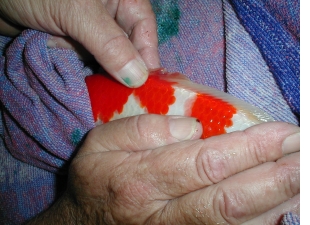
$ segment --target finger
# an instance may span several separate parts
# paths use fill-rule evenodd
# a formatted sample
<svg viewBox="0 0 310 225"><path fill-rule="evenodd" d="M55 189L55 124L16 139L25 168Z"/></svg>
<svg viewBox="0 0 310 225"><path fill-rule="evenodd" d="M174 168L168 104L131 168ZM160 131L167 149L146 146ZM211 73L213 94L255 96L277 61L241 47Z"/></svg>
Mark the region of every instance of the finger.
<svg viewBox="0 0 310 225"><path fill-rule="evenodd" d="M219 182L233 175L266 162L274 161L280 158L285 154L292 152L299 151L299 127L285 123L274 122L272 123L266 123L251 127L243 132L238 132L217 136L202 140L189 141L162 147L152 151L148 156L144 158L144 163L148 162L151 165L148 167L149 175L158 173L158 168L161 168L162 176L157 176L155 181L162 185L157 186L160 193L166 193L167 197L174 198ZM169 176L166 174L169 170Z"/></svg>
<svg viewBox="0 0 310 225"><path fill-rule="evenodd" d="M259 224L264 225L276 225L280 224L280 221L286 213L292 213L296 215L299 215L300 211L300 193L292 198L278 206L271 210L270 210L263 214L257 217L242 224L243 225Z"/></svg>
<svg viewBox="0 0 310 225"><path fill-rule="evenodd" d="M4 20L1 17L0 20L0 35L12 37L17 36L22 30L22 28L17 26L13 24L8 21Z"/></svg>
<svg viewBox="0 0 310 225"><path fill-rule="evenodd" d="M92 152L99 152L115 150L136 151L156 148L161 146L186 140L192 140L200 138L202 131L202 126L195 118L175 116L165 116L150 114L146 115L143 115L116 120L96 127L88 134L84 144L85 147L82 149L87 149L87 153Z"/></svg>
<svg viewBox="0 0 310 225"><path fill-rule="evenodd" d="M69 37L57 36L50 36L50 37L47 42L47 46L50 48L63 48L72 50L76 52L80 60L87 61L93 60L93 56L79 43L76 41L75 41Z"/></svg>
<svg viewBox="0 0 310 225"><path fill-rule="evenodd" d="M118 23L127 34L129 34L129 38L142 57L148 68L152 69L160 67L159 57L158 50L158 42L157 29L156 18L151 6L150 1L139 0L137 1L122 1L119 5L116 20Z"/></svg>
<svg viewBox="0 0 310 225"><path fill-rule="evenodd" d="M186 211L187 215L192 215L192 221L186 218L188 223L193 224L225 224L238 225L255 218L265 213L265 217L259 219L272 219L271 216L278 216L280 219L281 213L286 210L282 207L295 208L294 201L289 207L284 205L280 206L282 203L299 194L300 189L299 180L300 174L299 153L294 153L275 162L266 163L233 176L216 185L189 194L169 203L166 208L176 209L166 213L181 218ZM262 223L248 223L251 224L264 224ZM272 213L279 213L278 215L272 215ZM176 206L183 206L181 208Z"/></svg>
<svg viewBox="0 0 310 225"><path fill-rule="evenodd" d="M130 87L137 87L142 85L146 80L148 76L147 68L140 54L127 37L123 30L110 15L100 0L91 0L93 1L82 2L84 1L75 2L74 8L69 10L66 16L66 22L63 26L63 28L68 35L79 42L90 52L106 71L123 84Z"/></svg>
<svg viewBox="0 0 310 225"><path fill-rule="evenodd" d="M91 53L104 69L119 81L125 85L131 87L137 87L142 85L146 80L148 76L148 70L141 56L123 31L105 8L104 4L99 0L79 1L43 1L30 0L32 1L6 1L2 8L5 16L17 24L51 33L51 34L69 36L80 43Z"/></svg>

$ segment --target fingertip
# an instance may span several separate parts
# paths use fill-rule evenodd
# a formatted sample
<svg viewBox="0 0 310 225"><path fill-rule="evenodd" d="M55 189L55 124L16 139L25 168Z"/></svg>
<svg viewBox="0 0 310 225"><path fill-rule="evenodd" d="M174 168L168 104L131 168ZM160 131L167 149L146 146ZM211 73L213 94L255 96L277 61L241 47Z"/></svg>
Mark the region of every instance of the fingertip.
<svg viewBox="0 0 310 225"><path fill-rule="evenodd" d="M266 145L273 144L281 147L282 153L284 155L300 151L300 127L296 125L290 123L282 122L276 121L278 122L272 122L262 123L249 128L245 132L251 136L252 140L256 140L261 143L259 144L266 143Z"/></svg>
<svg viewBox="0 0 310 225"><path fill-rule="evenodd" d="M170 117L169 121L169 125L170 133L173 137L180 141L189 140L193 140L198 139L201 137L202 133L202 126L200 122L200 121L195 118L173 116L175 117Z"/></svg>
<svg viewBox="0 0 310 225"><path fill-rule="evenodd" d="M287 154L299 151L300 149L300 133L298 132L296 133L294 133L285 138L282 144L282 148L283 154Z"/></svg>

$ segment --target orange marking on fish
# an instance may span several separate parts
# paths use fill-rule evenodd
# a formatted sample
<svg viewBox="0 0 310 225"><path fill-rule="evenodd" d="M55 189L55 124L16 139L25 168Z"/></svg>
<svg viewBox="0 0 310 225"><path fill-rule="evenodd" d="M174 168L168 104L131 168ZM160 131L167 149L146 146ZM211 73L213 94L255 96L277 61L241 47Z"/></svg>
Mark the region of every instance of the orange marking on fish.
<svg viewBox="0 0 310 225"><path fill-rule="evenodd" d="M229 127L233 125L232 118L236 112L236 108L232 105L222 100L209 95L197 94L197 98L193 105L192 109L191 116L199 119L203 126L203 131L202 138L205 138L226 133L224 127Z"/></svg>
<svg viewBox="0 0 310 225"><path fill-rule="evenodd" d="M170 104L171 105L175 102L174 89L172 86L175 82L170 82L160 79L160 75L159 77L158 74L152 73L149 77L145 84L140 87L135 89L134 91L134 95L138 97L141 103L141 106L147 108L148 113L159 114L166 115L168 112Z"/></svg>
<svg viewBox="0 0 310 225"><path fill-rule="evenodd" d="M118 82L109 77L98 74L93 74L95 75L87 76L85 79L91 101L91 105L93 114L95 121L100 120L105 123L110 121L115 111L119 113L123 112L123 106L127 101L129 95L135 90L126 87Z"/></svg>
<svg viewBox="0 0 310 225"><path fill-rule="evenodd" d="M140 87L134 89L126 87L118 82L107 76L102 74L95 74L85 78L89 93L93 114L95 120L101 119L100 120L105 123L110 121L115 111L119 113L123 113L123 107L128 100L129 95L133 93L139 100L141 107L146 107L148 113L159 114L166 115L169 109L169 105L173 104L175 100L174 94L174 90L172 86L173 82L162 80L157 76L150 76L146 83Z"/></svg>

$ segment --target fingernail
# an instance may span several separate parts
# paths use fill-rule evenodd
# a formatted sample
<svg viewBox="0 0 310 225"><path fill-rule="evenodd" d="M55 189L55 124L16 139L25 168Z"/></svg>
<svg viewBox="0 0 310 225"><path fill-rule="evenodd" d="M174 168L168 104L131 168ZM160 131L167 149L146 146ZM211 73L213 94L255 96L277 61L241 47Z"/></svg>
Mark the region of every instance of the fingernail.
<svg viewBox="0 0 310 225"><path fill-rule="evenodd" d="M289 136L283 141L282 148L283 154L287 154L295 152L300 150L300 132L293 134Z"/></svg>
<svg viewBox="0 0 310 225"><path fill-rule="evenodd" d="M136 59L134 59L128 63L119 71L116 74L121 80L122 83L129 87L138 87L145 83L148 77L148 71L146 67L143 63Z"/></svg>
<svg viewBox="0 0 310 225"><path fill-rule="evenodd" d="M53 48L57 47L57 42L53 36L52 36L48 39L47 44L47 45L49 48Z"/></svg>
<svg viewBox="0 0 310 225"><path fill-rule="evenodd" d="M193 139L195 136L196 138L198 133L198 137L200 137L202 131L202 127L198 119L193 118L181 117L172 117L169 121L170 132L172 136L181 141Z"/></svg>

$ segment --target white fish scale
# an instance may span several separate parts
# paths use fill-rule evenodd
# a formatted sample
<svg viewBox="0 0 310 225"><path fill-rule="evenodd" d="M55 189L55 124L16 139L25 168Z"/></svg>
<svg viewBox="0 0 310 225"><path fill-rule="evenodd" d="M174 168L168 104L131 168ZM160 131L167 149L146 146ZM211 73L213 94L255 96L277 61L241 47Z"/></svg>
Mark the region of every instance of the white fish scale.
<svg viewBox="0 0 310 225"><path fill-rule="evenodd" d="M233 125L229 127L224 128L227 133L240 130L241 131L246 129L254 125L262 122L273 121L273 119L268 115L261 110L232 96L212 88L190 83L190 81L182 79L178 81L178 84L174 86L175 90L176 103L171 106L169 112L170 115L183 115L190 116L192 107L196 99L197 92L208 94L223 100L231 103L237 108L237 112L233 115L232 119Z"/></svg>
<svg viewBox="0 0 310 225"><path fill-rule="evenodd" d="M172 86L175 90L174 95L176 99L174 104L170 105L167 115L171 115L190 116L193 104L196 100L197 92L207 94L218 98L228 102L232 104L237 108L237 112L232 119L233 125L229 127L225 127L225 131L228 133L235 131L241 130L245 130L247 128L259 123L268 121L272 121L273 119L259 109L248 104L234 97L221 92L213 88L202 86L203 85L194 84L187 80L181 79L181 80L173 78L169 80L178 83ZM139 98L132 93L128 98L128 100L123 107L123 111L119 113L115 111L111 120L148 113L146 107L141 107L140 103ZM97 121L96 124L102 123L101 121ZM164 97L166 96L158 96L158 98Z"/></svg>
<svg viewBox="0 0 310 225"><path fill-rule="evenodd" d="M193 104L196 99L196 93L193 91L179 87L175 86L172 87L175 89L174 95L176 99L176 100L173 104L169 106L169 110L167 114L170 115L183 115L188 116L190 115Z"/></svg>
<svg viewBox="0 0 310 225"><path fill-rule="evenodd" d="M173 82L178 82L177 87L186 89L190 91L191 90L194 92L204 93L223 100L235 106L239 112L240 116L244 116L246 117L251 121L255 121L254 125L255 124L259 123L264 122L274 121L274 119L269 115L260 109L245 102L235 97L224 92L222 92L214 88L197 84L185 79L168 78L167 80Z"/></svg>
<svg viewBox="0 0 310 225"><path fill-rule="evenodd" d="M126 117L143 114L147 113L147 109L145 107L141 107L140 102L134 94L132 93L128 98L128 100L123 107L123 111L119 114L116 110L111 120L111 121L114 120Z"/></svg>
<svg viewBox="0 0 310 225"><path fill-rule="evenodd" d="M229 127L226 127L224 128L227 133L229 133L235 131L242 131L256 124L260 123L260 122L256 120L254 121L249 118L248 117L247 115L242 113L242 111L238 110L237 111L237 112L232 118L233 125Z"/></svg>

